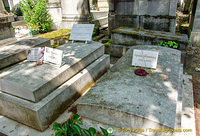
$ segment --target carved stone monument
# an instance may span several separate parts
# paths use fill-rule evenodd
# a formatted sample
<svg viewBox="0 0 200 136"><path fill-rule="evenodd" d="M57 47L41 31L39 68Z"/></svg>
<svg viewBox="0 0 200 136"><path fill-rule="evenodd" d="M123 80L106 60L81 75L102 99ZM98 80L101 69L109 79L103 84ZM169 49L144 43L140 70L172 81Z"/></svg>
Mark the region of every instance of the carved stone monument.
<svg viewBox="0 0 200 136"><path fill-rule="evenodd" d="M61 4L61 0L48 0L48 3L46 5L53 21L53 29L58 29L62 21L62 11Z"/></svg>
<svg viewBox="0 0 200 136"><path fill-rule="evenodd" d="M62 14L62 22L60 27L63 28L72 28L72 25L75 24L88 24L89 22L89 12L90 14L89 5L89 1L87 0L61 0Z"/></svg>
<svg viewBox="0 0 200 136"><path fill-rule="evenodd" d="M1 14L0 15L0 40L2 40L8 38L14 37L14 32L12 26L12 24L11 23L14 18L15 17L7 15Z"/></svg>
<svg viewBox="0 0 200 136"><path fill-rule="evenodd" d="M176 12L177 0L133 0L135 1L127 0L110 0L109 3L109 28L110 32L114 29L124 26L125 27L132 27L137 28L154 30L171 32L175 32L176 22Z"/></svg>

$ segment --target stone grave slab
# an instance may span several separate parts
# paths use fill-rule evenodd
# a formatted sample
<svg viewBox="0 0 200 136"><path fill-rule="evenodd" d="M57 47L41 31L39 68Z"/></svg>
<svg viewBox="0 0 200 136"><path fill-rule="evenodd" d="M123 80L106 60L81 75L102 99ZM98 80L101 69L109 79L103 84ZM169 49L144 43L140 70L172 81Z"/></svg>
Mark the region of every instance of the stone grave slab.
<svg viewBox="0 0 200 136"><path fill-rule="evenodd" d="M107 55L103 55L92 63L86 67L77 74L71 78L52 92L47 95L47 96L40 101L36 103L25 100L3 92L0 93L0 114L2 115L10 118L24 124L41 131L45 130L60 114L66 110L68 106L69 106L89 88L93 85L96 80L110 67L110 57ZM68 52L74 53L74 50L70 51ZM78 54L82 51L77 51Z"/></svg>
<svg viewBox="0 0 200 136"><path fill-rule="evenodd" d="M91 63L104 54L104 48L103 44L97 42L93 42L90 44L77 43L73 44L66 44L57 48L58 49L63 51L63 57L64 55L63 62L64 64L60 67L53 64L44 64L36 67L36 63L25 61L8 68L1 71L0 78L0 90L19 97L35 102L37 102L46 96L51 92L57 87L65 82L74 75Z"/></svg>
<svg viewBox="0 0 200 136"><path fill-rule="evenodd" d="M8 66L19 62L26 59L27 55L26 56L26 51L28 48L39 47L50 46L50 40L42 38L28 38L26 39L25 39L12 43L8 45L2 46L0 48L0 69L4 68Z"/></svg>
<svg viewBox="0 0 200 136"><path fill-rule="evenodd" d="M121 128L133 128L144 129L148 128L157 129L162 128L171 129L178 128L177 122L181 120L177 116L178 112L177 107L181 107L178 102L178 98L182 93L181 83L182 65L180 64L181 58L181 53L180 51L168 48L153 46L144 46L140 45L132 48L102 77L98 81L89 91L87 94L78 100L77 105L77 109L79 114L84 117L113 126ZM134 74L135 68L131 66L133 51L133 49L142 49L155 51L159 52L158 60L157 69L151 71L149 75L145 77L138 76Z"/></svg>
<svg viewBox="0 0 200 136"><path fill-rule="evenodd" d="M125 45L126 46L143 45L154 45L158 44L163 41L174 41L177 43L178 43L180 51L181 50L185 50L188 44L188 39L187 35L181 34L177 34L168 32L158 31L146 30L142 30L134 28L128 27L120 27L116 29L115 29L112 31L111 40L113 44Z"/></svg>

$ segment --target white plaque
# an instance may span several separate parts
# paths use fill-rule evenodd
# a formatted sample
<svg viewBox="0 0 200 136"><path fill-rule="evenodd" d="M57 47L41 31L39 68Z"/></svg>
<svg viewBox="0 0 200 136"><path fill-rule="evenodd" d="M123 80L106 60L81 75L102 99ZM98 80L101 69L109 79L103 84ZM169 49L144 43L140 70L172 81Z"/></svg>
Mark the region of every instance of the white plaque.
<svg viewBox="0 0 200 136"><path fill-rule="evenodd" d="M154 51L140 50L134 49L133 52L132 65L134 66L138 66L150 68L156 69L157 65L158 57L159 52Z"/></svg>
<svg viewBox="0 0 200 136"><path fill-rule="evenodd" d="M27 49L27 60L30 61L40 61L38 60L42 59L44 52L44 48L39 48L41 47L37 48L31 48Z"/></svg>
<svg viewBox="0 0 200 136"><path fill-rule="evenodd" d="M61 65L62 64L63 52L62 50L50 48L51 47L45 47L44 56L44 62L48 62L53 63L57 65Z"/></svg>
<svg viewBox="0 0 200 136"><path fill-rule="evenodd" d="M76 40L81 41L87 41L85 42L90 41L92 40L92 36L94 28L95 25L93 24L74 24L72 28L71 34L69 40L73 40L72 41Z"/></svg>

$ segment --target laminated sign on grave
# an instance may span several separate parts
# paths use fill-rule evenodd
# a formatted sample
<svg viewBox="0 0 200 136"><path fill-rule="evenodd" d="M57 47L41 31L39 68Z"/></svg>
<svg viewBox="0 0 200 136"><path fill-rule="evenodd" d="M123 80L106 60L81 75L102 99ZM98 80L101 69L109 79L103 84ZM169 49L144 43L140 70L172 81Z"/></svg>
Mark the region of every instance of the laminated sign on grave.
<svg viewBox="0 0 200 136"><path fill-rule="evenodd" d="M72 28L71 34L69 40L72 40L72 44L75 40L80 41L85 41L87 43L88 41L92 41L92 36L94 28L95 25L93 24L74 24Z"/></svg>
<svg viewBox="0 0 200 136"><path fill-rule="evenodd" d="M156 69L157 65L158 57L159 52L154 51L140 50L134 49L133 52L132 65L135 66L139 66L143 67Z"/></svg>
<svg viewBox="0 0 200 136"><path fill-rule="evenodd" d="M50 48L51 47L45 47L44 54L44 62L49 62L57 65L61 65L62 64L63 52L62 50Z"/></svg>
<svg viewBox="0 0 200 136"><path fill-rule="evenodd" d="M30 61L40 61L38 60L42 59L44 52L44 48L39 48L41 47L37 48L31 48L27 49L27 60Z"/></svg>

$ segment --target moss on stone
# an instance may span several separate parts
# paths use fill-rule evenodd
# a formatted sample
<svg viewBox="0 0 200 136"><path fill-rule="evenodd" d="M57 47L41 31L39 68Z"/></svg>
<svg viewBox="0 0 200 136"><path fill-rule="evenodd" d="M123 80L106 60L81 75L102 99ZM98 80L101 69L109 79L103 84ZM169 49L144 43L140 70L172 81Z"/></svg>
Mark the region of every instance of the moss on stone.
<svg viewBox="0 0 200 136"><path fill-rule="evenodd" d="M68 40L70 35L71 30L67 29L61 29L56 31L55 31L44 34L41 34L37 36L37 37L49 39L53 40L54 39L61 39L62 38Z"/></svg>
<svg viewBox="0 0 200 136"><path fill-rule="evenodd" d="M100 34L96 36L95 35L92 39L94 40L92 41L97 41L104 37L106 35L104 34Z"/></svg>
<svg viewBox="0 0 200 136"><path fill-rule="evenodd" d="M155 18L168 19L176 19L176 16L162 15L153 16L149 15L142 15L145 17L151 17Z"/></svg>
<svg viewBox="0 0 200 136"><path fill-rule="evenodd" d="M144 29L135 28L131 27L120 27L118 28L113 30L113 32L117 32L121 30L122 29L129 29L135 31L143 31Z"/></svg>
<svg viewBox="0 0 200 136"><path fill-rule="evenodd" d="M175 41L180 41L180 38L172 37L173 36L169 37L171 39Z"/></svg>
<svg viewBox="0 0 200 136"><path fill-rule="evenodd" d="M183 36L184 34L176 32L175 34L179 36Z"/></svg>
<svg viewBox="0 0 200 136"><path fill-rule="evenodd" d="M111 40L107 41L109 42L104 43L105 46L109 46L112 45Z"/></svg>

